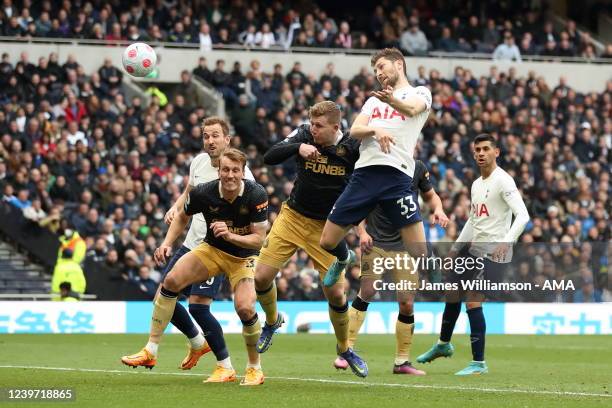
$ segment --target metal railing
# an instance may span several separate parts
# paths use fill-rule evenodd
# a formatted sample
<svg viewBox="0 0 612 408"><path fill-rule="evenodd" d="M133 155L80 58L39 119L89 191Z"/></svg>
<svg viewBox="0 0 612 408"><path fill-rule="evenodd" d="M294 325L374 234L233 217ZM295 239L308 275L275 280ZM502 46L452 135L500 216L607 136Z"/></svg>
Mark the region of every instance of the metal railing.
<svg viewBox="0 0 612 408"><path fill-rule="evenodd" d="M355 49L333 48L303 47L292 47L285 49L279 45L272 46L268 48L257 46L248 47L240 44L230 44L228 45L214 45L212 50L235 51L243 52L256 51L282 53L301 53L363 55L370 55L377 51L376 49ZM135 41L113 41L86 39L48 38L32 38L0 36L0 42L7 42L33 44L56 44L79 45L90 45L112 47L127 46ZM525 55L520 56L523 61L541 62L603 64L612 64L612 59L603 58L587 59L580 57ZM492 53L476 53L432 51L421 57L440 58L459 58L481 60L492 60ZM156 42L146 42L153 47L173 49L180 48L196 50L200 48L198 43L186 43Z"/></svg>

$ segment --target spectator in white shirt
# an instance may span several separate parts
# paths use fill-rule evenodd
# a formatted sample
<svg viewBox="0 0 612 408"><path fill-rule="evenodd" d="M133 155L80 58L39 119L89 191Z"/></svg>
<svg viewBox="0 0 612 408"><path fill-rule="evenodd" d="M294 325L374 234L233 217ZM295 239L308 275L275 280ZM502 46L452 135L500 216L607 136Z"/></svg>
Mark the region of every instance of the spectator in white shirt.
<svg viewBox="0 0 612 408"><path fill-rule="evenodd" d="M518 47L516 46L514 38L511 33L511 32L507 31L504 34L504 42L496 47L493 53L493 59L497 61L515 61L520 62L522 61L520 51Z"/></svg>
<svg viewBox="0 0 612 408"><path fill-rule="evenodd" d="M200 48L201 52L211 51L213 42L210 32L210 26L205 22L200 25L199 40Z"/></svg>
<svg viewBox="0 0 612 408"><path fill-rule="evenodd" d="M38 199L32 199L32 205L23 209L23 214L25 218L30 220L36 223L38 223L46 217L46 213L41 207L41 201Z"/></svg>
<svg viewBox="0 0 612 408"><path fill-rule="evenodd" d="M68 123L68 134L67 139L70 145L74 146L80 140L87 148L88 144L88 141L84 133L78 129L78 124L74 121Z"/></svg>
<svg viewBox="0 0 612 408"><path fill-rule="evenodd" d="M270 31L270 27L268 23L263 23L261 31L257 32L255 39L255 43L266 49L276 44L274 33Z"/></svg>

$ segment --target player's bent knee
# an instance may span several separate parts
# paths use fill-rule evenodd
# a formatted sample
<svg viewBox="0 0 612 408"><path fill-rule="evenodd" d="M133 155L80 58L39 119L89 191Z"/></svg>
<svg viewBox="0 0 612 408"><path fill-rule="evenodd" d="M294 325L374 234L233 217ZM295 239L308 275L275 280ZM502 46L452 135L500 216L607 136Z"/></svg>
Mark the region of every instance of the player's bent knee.
<svg viewBox="0 0 612 408"><path fill-rule="evenodd" d="M162 285L164 288L173 292L179 292L181 289L179 279L176 278L176 274L172 273L169 273L164 279Z"/></svg>
<svg viewBox="0 0 612 408"><path fill-rule="evenodd" d="M252 318L255 313L255 310L254 305L250 304L242 303L236 305L236 312L241 320L245 321Z"/></svg>
<svg viewBox="0 0 612 408"><path fill-rule="evenodd" d="M413 314L414 312L413 302L399 302L399 311L401 314L408 315L408 316Z"/></svg>

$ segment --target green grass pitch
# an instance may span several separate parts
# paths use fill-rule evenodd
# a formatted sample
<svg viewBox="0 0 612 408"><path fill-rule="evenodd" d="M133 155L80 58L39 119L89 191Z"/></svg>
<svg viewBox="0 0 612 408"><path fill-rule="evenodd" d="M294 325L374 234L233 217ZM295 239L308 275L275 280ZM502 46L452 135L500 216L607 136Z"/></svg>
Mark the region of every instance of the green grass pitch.
<svg viewBox="0 0 612 408"><path fill-rule="evenodd" d="M421 406L434 407L494 406L499 407L612 407L612 360L610 336L488 336L486 355L490 373L484 376L465 378L455 377L453 373L464 367L470 358L468 337L455 335L456 354L450 359L438 359L433 364L417 365L427 371L427 376L418 378L391 374L395 344L394 335L363 335L358 338L358 349L369 364L370 374L364 381L351 373L333 369L335 343L332 335L276 335L274 344L262 359L266 382L260 387L241 387L236 384L203 384L202 380L214 367L213 355L206 355L193 370L184 372L176 368L186 352L186 343L181 335L166 335L162 342L157 366L151 371L142 368L134 369L120 365L119 356L138 351L146 341L146 335L38 335L0 334L0 387L41 388L73 388L76 392L76 402L52 403L0 402L0 408L33 406L54 407L244 407L362 407L376 408ZM243 375L246 361L241 335L228 335L227 340L238 375ZM435 336L416 334L413 349L413 358L428 348L435 340Z"/></svg>

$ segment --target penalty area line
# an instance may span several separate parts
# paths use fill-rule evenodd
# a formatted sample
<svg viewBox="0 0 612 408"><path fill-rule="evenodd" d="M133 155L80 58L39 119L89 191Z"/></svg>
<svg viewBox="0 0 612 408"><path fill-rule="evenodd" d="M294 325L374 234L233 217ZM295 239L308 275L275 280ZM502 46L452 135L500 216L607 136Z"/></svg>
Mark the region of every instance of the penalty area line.
<svg viewBox="0 0 612 408"><path fill-rule="evenodd" d="M490 393L513 394L529 394L548 395L572 397L595 397L612 398L611 394L566 391L560 391L529 389L512 389L465 386L452 386L420 384L386 383L359 381L295 377L271 376L266 376L266 379L271 379L332 384L357 385L371 387L379 387L440 390L465 391L470 391ZM0 369L24 369L75 372L85 372L115 374L157 375L176 376L189 376L206 377L205 375L192 373L177 373L153 371L145 372L125 369L121 370L96 369L82 368L60 367L31 366L21 365L0 365Z"/></svg>

